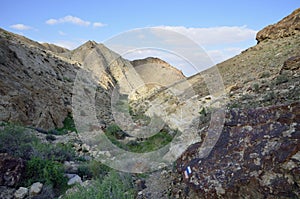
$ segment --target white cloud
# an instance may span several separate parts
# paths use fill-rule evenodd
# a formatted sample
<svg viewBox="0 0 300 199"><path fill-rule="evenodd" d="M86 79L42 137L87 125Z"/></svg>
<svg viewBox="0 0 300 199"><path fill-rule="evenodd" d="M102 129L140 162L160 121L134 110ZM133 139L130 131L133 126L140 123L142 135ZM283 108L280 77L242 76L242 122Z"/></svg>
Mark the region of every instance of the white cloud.
<svg viewBox="0 0 300 199"><path fill-rule="evenodd" d="M236 43L251 39L255 39L255 34L256 36L257 31L246 27L247 26L222 26L218 27L202 28L189 28L182 26L159 26L156 28L160 28L177 32L189 37L189 38L193 40L199 44L206 46L207 45L216 45L232 43Z"/></svg>
<svg viewBox="0 0 300 199"><path fill-rule="evenodd" d="M52 25L64 23L69 23L82 26L88 26L92 23L88 21L85 21L79 18L74 16L69 15L62 18L56 19L50 19L46 21L46 24Z"/></svg>
<svg viewBox="0 0 300 199"><path fill-rule="evenodd" d="M93 25L93 27L103 27L107 25L100 22L94 22Z"/></svg>
<svg viewBox="0 0 300 199"><path fill-rule="evenodd" d="M63 36L68 35L66 33L62 31L58 31L59 35Z"/></svg>
<svg viewBox="0 0 300 199"><path fill-rule="evenodd" d="M18 30L27 30L34 29L32 27L22 24L13 24L15 25L11 25L10 28Z"/></svg>

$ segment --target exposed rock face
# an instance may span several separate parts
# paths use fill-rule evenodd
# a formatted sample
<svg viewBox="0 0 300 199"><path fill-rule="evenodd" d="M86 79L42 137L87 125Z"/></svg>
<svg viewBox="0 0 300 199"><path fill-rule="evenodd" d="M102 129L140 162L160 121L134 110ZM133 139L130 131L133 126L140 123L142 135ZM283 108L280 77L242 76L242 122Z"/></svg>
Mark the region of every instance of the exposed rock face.
<svg viewBox="0 0 300 199"><path fill-rule="evenodd" d="M273 25L270 25L265 28L257 33L256 39L259 43L260 42L267 39L276 39L293 35L298 34L300 33L300 8L296 10L292 13L292 14L286 17L277 23Z"/></svg>
<svg viewBox="0 0 300 199"><path fill-rule="evenodd" d="M35 46L30 46L26 43L24 43L12 34L5 31L0 31L0 119L1 121L22 123L24 125L29 125L46 129L51 129L64 126L62 122L71 111L71 94L74 79L75 79L77 67L62 60L50 52L47 52Z"/></svg>
<svg viewBox="0 0 300 199"><path fill-rule="evenodd" d="M300 103L298 102L290 105L276 106L267 108L240 110L231 110L227 112L227 119L222 134L213 150L207 158L201 159L196 158L200 144L196 144L189 149L179 160L178 169L183 172L189 165L193 173L184 180L204 198L244 198L248 195L250 198L281 197L293 198L299 196L300 148L300 126L298 122L300 118Z"/></svg>
<svg viewBox="0 0 300 199"><path fill-rule="evenodd" d="M43 43L40 45L44 46L45 49L53 52L58 54L61 53L65 53L69 51L68 49L52 44L47 43Z"/></svg>
<svg viewBox="0 0 300 199"><path fill-rule="evenodd" d="M5 153L0 153L0 186L15 186L20 180L24 171L25 167L23 160L19 158L18 159L11 156Z"/></svg>
<svg viewBox="0 0 300 199"><path fill-rule="evenodd" d="M148 58L131 61L131 63L135 68L145 83L156 82L165 86L167 86L185 78L185 77L181 71L175 68L166 62L158 58L148 57Z"/></svg>

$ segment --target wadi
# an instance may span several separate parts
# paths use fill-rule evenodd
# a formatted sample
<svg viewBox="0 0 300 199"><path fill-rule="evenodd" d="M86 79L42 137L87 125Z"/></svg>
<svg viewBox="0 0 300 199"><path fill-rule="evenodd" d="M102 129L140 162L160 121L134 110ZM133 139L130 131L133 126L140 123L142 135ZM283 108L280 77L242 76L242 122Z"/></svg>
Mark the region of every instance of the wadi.
<svg viewBox="0 0 300 199"><path fill-rule="evenodd" d="M36 42L23 36L0 29L0 198L6 199L19 198L64 198L115 198L184 198L188 199L203 198L300 198L300 192L300 18L300 8L276 23L268 26L258 32L256 36L257 44L236 56L189 77L185 76L182 72L162 59L155 57L133 60L126 59L103 44L92 41L88 41L76 49L71 50L52 44Z"/></svg>

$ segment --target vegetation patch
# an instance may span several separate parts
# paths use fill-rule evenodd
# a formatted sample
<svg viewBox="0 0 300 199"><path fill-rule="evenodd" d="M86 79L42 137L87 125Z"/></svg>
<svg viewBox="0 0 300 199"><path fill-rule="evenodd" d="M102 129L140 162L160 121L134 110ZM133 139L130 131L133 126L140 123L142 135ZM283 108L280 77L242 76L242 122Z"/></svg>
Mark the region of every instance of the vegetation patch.
<svg viewBox="0 0 300 199"><path fill-rule="evenodd" d="M77 131L74 120L71 114L68 114L68 115L63 122L64 126L61 128L59 128L55 130L53 130L49 132L50 134L61 135L67 134L69 131L74 132L78 133L77 132Z"/></svg>
<svg viewBox="0 0 300 199"><path fill-rule="evenodd" d="M128 174L123 173L119 173L113 170L110 173L105 176L103 180L98 179L94 180L92 180L91 185L87 187L77 186L77 191L71 193L64 196L63 199L89 199L93 198L102 199L112 199L110 198L119 199L132 199L136 198L136 192L134 188L133 187L131 176Z"/></svg>
<svg viewBox="0 0 300 199"><path fill-rule="evenodd" d="M116 125L114 124L110 126L105 130L105 133L109 140L118 147L128 151L139 153L143 153L153 151L163 147L164 146L170 143L176 134L177 132L171 135L167 129L163 129L159 132L156 134L152 136L138 141L139 140L130 141L126 144L120 141L116 135L118 135L120 130L120 128Z"/></svg>

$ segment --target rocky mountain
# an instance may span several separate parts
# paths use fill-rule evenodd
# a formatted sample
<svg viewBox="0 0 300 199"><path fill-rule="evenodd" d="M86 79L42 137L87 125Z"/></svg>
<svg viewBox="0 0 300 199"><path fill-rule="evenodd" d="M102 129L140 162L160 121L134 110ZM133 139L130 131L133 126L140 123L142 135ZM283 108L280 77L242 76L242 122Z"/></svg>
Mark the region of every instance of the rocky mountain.
<svg viewBox="0 0 300 199"><path fill-rule="evenodd" d="M299 180L300 166L299 150L300 128L299 122L300 116L300 51L300 10L298 9L278 23L267 27L256 34L258 44L246 50L239 55L191 77L187 78L178 70L158 58L152 58L130 61L123 58L103 45L93 41L89 41L72 51L49 44L42 44L4 30L0 29L0 121L32 127L43 133L63 127L65 121L76 114L90 130L101 128L108 132L112 130L119 137L129 137L115 126L113 114L116 109L126 122L129 116L124 113L129 109L136 122L137 126L147 123L150 117L156 116L165 123L164 130L172 129L158 139L173 135L173 142L167 148L175 153L163 153L158 159L169 161L175 159L176 163L170 168L151 173L146 180L135 180L140 183L137 198L273 198L300 198ZM97 157L98 151L87 143L82 144L83 140L75 142L72 136L72 143L79 154L85 154L79 158L93 159ZM21 166L23 171L23 160L0 153L2 158L0 169L4 173L13 169L3 166L6 160ZM61 138L57 136L42 136L34 131L42 138L43 142L53 144L51 140L62 139L65 146L71 135L77 138L76 133L70 133ZM5 175L0 175L0 188L13 193L13 188L7 189L1 185L9 186ZM139 147L140 140L123 140L127 147ZM95 110L99 125L90 125L89 115ZM84 102L73 113L72 104L77 102ZM133 166L134 171L145 165L141 163ZM111 103L116 91L118 93L115 104ZM114 156L107 152L103 153L113 161ZM133 159L123 159L130 164ZM90 106L89 102L94 102L95 107ZM13 173L19 179L21 175ZM82 84L87 87L76 87ZM121 142L113 141L123 146Z"/></svg>
<svg viewBox="0 0 300 199"><path fill-rule="evenodd" d="M15 123L19 123L48 130L56 128L61 128L66 117L71 114L71 101L72 91L78 70L83 69L90 72L97 79L99 88L96 103L103 106L98 106L99 118L105 118L106 122L112 121L112 117L109 113L110 101L110 95L115 86L120 85L120 93L128 95L136 89L143 86L147 81L148 73L162 69L163 74L156 76L159 84L171 84L184 77L181 73L162 60L154 59L157 63L151 62L151 65L140 67L136 65L141 62L131 62L123 58L103 45L90 40L76 49L71 51L52 44L39 43L26 38L6 31L1 29L0 34L1 44L1 80L1 104L0 102L1 111L0 120ZM134 65L131 64L134 63L136 68L139 68L138 73L132 73ZM164 77L166 74L169 77L167 83ZM156 67L150 69L146 67Z"/></svg>

